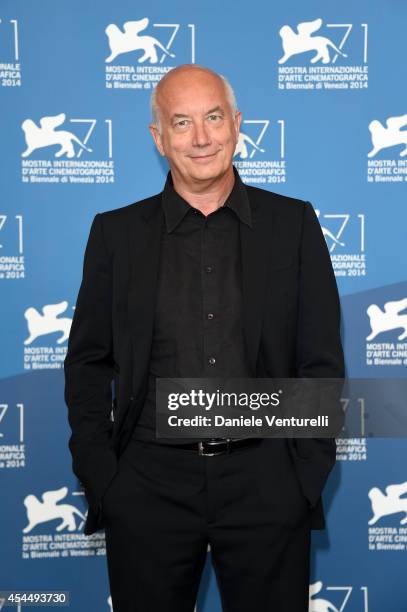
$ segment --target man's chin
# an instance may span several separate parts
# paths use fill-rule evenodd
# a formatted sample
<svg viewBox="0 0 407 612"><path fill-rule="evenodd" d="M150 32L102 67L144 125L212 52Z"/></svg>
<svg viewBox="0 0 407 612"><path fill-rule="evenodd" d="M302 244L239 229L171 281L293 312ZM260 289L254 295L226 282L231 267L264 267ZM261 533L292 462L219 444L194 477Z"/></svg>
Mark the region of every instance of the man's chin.
<svg viewBox="0 0 407 612"><path fill-rule="evenodd" d="M191 168L190 173L191 178L195 180L204 180L206 181L211 180L215 180L222 177L227 171L227 168L208 164L197 167Z"/></svg>

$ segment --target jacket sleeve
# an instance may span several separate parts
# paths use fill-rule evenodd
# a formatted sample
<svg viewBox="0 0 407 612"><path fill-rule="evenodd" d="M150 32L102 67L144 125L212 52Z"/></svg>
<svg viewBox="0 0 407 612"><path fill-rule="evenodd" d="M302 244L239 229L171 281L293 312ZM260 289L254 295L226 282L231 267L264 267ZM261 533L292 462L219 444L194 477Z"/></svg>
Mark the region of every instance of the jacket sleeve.
<svg viewBox="0 0 407 612"><path fill-rule="evenodd" d="M84 255L83 274L69 337L67 354L64 362L65 382L65 399L68 409L68 420L72 432L69 441L69 447L73 460L72 469L83 485L89 504L97 508L102 495L117 470L117 459L111 444L113 423L111 419L112 401L111 385L114 374L114 362L112 350L112 290L111 265L103 234L102 214L96 214L93 220Z"/></svg>
<svg viewBox="0 0 407 612"><path fill-rule="evenodd" d="M304 206L300 255L299 292L297 339L297 353L296 374L298 378L328 378L343 379L345 375L344 359L340 333L340 304L336 281L327 246L317 217L311 204L307 201ZM334 438L296 438L295 443L297 458L297 465L306 495L313 506L317 502L329 474L335 463L336 457L336 443ZM338 396L336 419L341 423L342 413Z"/></svg>

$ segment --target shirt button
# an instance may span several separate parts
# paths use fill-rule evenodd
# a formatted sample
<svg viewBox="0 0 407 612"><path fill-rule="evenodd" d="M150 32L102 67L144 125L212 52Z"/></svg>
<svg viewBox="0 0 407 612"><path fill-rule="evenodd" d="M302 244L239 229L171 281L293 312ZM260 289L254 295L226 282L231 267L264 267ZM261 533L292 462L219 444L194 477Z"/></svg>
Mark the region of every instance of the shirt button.
<svg viewBox="0 0 407 612"><path fill-rule="evenodd" d="M212 313L208 313L207 315L207 319L210 320L212 320L214 318L214 314Z"/></svg>
<svg viewBox="0 0 407 612"><path fill-rule="evenodd" d="M205 272L210 273L212 272L213 268L212 266L205 266Z"/></svg>
<svg viewBox="0 0 407 612"><path fill-rule="evenodd" d="M215 365L216 361L215 357L211 357L207 359L209 360L208 361L209 365Z"/></svg>

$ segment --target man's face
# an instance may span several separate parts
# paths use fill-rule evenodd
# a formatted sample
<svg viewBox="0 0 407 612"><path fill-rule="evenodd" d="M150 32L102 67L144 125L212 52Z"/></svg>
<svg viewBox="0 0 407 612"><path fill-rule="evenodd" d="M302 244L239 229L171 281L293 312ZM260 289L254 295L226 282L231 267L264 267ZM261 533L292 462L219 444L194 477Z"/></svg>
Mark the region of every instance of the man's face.
<svg viewBox="0 0 407 612"><path fill-rule="evenodd" d="M167 158L174 178L190 186L204 185L223 176L230 168L238 137L241 118L241 112L233 113L228 100L225 87L222 80L207 72L196 70L186 70L170 76L157 95L157 103L159 108L160 132L154 124L149 126L159 152Z"/></svg>

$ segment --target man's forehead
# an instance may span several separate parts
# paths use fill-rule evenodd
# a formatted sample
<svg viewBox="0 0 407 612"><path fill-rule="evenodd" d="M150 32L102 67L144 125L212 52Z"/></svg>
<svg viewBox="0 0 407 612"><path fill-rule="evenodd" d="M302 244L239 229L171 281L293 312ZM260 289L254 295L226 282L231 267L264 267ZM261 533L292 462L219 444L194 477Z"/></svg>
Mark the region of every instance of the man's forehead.
<svg viewBox="0 0 407 612"><path fill-rule="evenodd" d="M168 120L179 116L204 115L218 108L228 115L233 106L231 96L224 78L212 71L188 65L170 70L158 83L154 95L155 112L160 114Z"/></svg>
<svg viewBox="0 0 407 612"><path fill-rule="evenodd" d="M204 87L179 87L166 92L164 90L163 95L157 95L157 103L161 110L172 116L176 115L205 114L218 110L224 112L228 109L229 103L226 91L220 88Z"/></svg>

